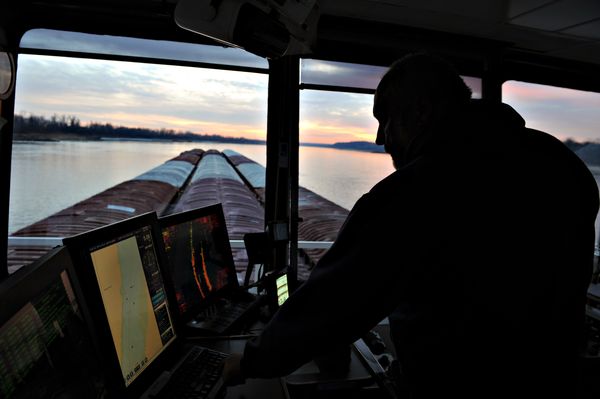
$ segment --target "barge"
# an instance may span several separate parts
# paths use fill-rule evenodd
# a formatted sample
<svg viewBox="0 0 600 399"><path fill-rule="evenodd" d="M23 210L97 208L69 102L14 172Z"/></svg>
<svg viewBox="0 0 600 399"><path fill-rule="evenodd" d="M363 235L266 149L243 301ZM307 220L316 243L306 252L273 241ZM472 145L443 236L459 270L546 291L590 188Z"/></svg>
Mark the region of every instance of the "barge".
<svg viewBox="0 0 600 399"><path fill-rule="evenodd" d="M37 259L52 247L59 244L61 239L147 212L155 210L160 217L218 203L222 204L230 239L240 242L246 233L264 232L265 167L233 150L222 151L195 149L183 153L136 177L110 188L17 231L11 235L8 253L9 272L13 272ZM346 209L301 186L299 205L299 241L333 241L348 213ZM300 250L298 273L300 279L306 279L312 268L327 249L304 248ZM236 269L242 276L247 267L248 259L244 247L239 243L232 248Z"/></svg>
<svg viewBox="0 0 600 399"><path fill-rule="evenodd" d="M304 187L299 187L298 196L298 214L299 218L298 229L298 241L321 242L330 242L334 241L349 212L344 208ZM266 171L265 167L241 154L231 150L224 150L223 153L242 176L245 181L264 205L265 199L265 179ZM316 264L327 250L320 248L299 248L299 254L310 270ZM306 269L299 267L298 276L301 280L307 277Z"/></svg>

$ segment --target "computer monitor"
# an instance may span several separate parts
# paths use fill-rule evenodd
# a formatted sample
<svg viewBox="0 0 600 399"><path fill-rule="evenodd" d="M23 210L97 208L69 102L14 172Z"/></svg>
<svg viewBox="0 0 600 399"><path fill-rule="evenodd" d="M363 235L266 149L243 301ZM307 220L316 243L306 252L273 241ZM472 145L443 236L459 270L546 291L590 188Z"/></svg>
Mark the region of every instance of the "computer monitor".
<svg viewBox="0 0 600 399"><path fill-rule="evenodd" d="M147 388L149 382L161 372L160 360L168 355L169 347L175 343L177 336L169 304L170 298L163 281L161 268L165 260L156 214L152 212L65 239L65 245L69 248L90 312L95 315L95 326L101 338L101 348L105 351L107 372L114 384L118 397L134 397Z"/></svg>
<svg viewBox="0 0 600 399"><path fill-rule="evenodd" d="M0 284L0 397L9 399L26 398L94 398L104 397L105 385L94 343L84 320L82 308L74 293L70 269L71 262L65 247L60 247L51 251L33 264L22 268Z"/></svg>
<svg viewBox="0 0 600 399"><path fill-rule="evenodd" d="M239 287L224 216L221 204L217 204L206 207L199 208L159 218L159 223L168 259L168 273L175 290L177 305L180 314L184 320L188 320L194 316L217 295Z"/></svg>

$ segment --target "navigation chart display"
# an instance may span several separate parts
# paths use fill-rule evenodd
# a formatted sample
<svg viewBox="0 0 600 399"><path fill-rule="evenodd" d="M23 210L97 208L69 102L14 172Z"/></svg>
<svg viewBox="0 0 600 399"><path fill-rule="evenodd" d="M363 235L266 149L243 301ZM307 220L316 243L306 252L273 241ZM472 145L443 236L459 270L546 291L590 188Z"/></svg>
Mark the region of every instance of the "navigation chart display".
<svg viewBox="0 0 600 399"><path fill-rule="evenodd" d="M90 253L100 289L112 336L126 386L130 384L175 337L167 306L166 295L149 226L144 228Z"/></svg>

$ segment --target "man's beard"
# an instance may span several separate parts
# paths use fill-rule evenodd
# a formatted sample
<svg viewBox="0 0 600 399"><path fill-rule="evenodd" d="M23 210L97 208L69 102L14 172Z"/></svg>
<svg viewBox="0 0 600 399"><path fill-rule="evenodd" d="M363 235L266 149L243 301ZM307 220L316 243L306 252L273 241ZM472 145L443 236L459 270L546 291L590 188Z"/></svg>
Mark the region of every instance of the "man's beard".
<svg viewBox="0 0 600 399"><path fill-rule="evenodd" d="M404 154L403 149L399 146L397 144L393 147L386 143L384 146L384 151L390 155L395 170L399 169L405 165Z"/></svg>
<svg viewBox="0 0 600 399"><path fill-rule="evenodd" d="M406 165L406 161L405 156L404 156L402 151L399 151L395 152L390 154L392 160L393 165L395 169L396 171Z"/></svg>

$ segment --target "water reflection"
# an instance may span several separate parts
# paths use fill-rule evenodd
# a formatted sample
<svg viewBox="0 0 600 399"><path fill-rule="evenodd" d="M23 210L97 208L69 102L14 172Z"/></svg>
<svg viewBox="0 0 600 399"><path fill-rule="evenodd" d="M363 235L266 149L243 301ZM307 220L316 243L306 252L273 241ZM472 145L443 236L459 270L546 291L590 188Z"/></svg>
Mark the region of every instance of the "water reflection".
<svg viewBox="0 0 600 399"><path fill-rule="evenodd" d="M126 142L86 142L64 141L60 142L16 142L13 148L9 221L9 233L15 231L124 181L131 179L178 155L182 152L196 148L224 150L228 148L243 154L261 164L266 166L266 147L262 145L216 143ZM305 187L346 208L350 209L359 197L366 192L378 181L393 171L388 155L315 147L300 147L300 185Z"/></svg>

